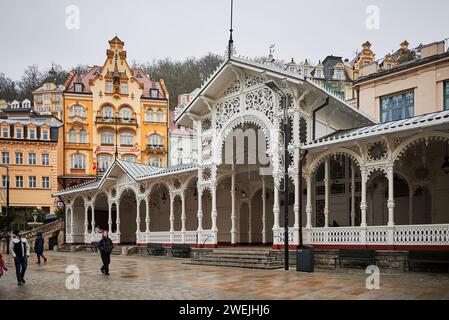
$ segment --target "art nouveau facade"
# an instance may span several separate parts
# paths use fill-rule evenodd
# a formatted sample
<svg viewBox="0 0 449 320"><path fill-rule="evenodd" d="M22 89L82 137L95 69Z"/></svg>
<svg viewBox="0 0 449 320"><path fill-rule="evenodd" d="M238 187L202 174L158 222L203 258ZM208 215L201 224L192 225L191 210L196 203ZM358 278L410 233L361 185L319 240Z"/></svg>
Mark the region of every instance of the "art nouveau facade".
<svg viewBox="0 0 449 320"><path fill-rule="evenodd" d="M178 243L212 247L221 245L264 244L282 247L284 234L282 213L285 205L289 207L289 243L297 246L301 230L305 243L321 247L368 247L396 249L425 246L434 248L449 247L449 216L446 209L449 192L449 176L445 174L445 147L449 140L449 111L396 122L378 124L318 85L293 72L238 58L232 57L215 72L176 120L177 124L194 128L198 138L198 164L180 166L164 169L118 160L113 163L101 180L57 192L66 204L67 243L88 243L98 238L95 228L109 230L116 243L163 243L167 245ZM289 203L283 203L281 195L283 188L283 137L280 128L286 112L290 130L289 139ZM267 80L274 80L290 98L285 111L279 97L264 84ZM302 155L304 159L301 171L299 166Z"/></svg>

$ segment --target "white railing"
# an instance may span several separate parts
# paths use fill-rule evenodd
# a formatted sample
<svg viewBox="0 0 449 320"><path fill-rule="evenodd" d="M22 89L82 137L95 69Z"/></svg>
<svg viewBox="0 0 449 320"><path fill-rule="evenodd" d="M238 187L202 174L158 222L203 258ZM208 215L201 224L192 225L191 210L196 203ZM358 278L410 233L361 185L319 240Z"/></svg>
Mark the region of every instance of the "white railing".
<svg viewBox="0 0 449 320"><path fill-rule="evenodd" d="M395 227L394 232L394 240L395 244L400 245L449 245L449 225L415 225L413 226L399 226Z"/></svg>
<svg viewBox="0 0 449 320"><path fill-rule="evenodd" d="M449 246L449 224L444 225L420 225L398 226L388 227L390 226L372 226L364 228L358 227L322 228L313 228L306 231L305 243L312 245L372 245L405 246L409 245L436 246Z"/></svg>

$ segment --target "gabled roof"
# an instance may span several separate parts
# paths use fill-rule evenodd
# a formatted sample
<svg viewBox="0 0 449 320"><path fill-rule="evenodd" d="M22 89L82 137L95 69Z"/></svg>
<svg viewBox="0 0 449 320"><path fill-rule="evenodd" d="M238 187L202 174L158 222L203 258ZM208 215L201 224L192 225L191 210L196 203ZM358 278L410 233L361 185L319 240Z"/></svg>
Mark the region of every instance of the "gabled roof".
<svg viewBox="0 0 449 320"><path fill-rule="evenodd" d="M218 67L214 74L204 83L202 87L192 99L184 110L175 118L175 123L188 127L192 127L191 121L187 115L189 113L199 114L203 109L203 115L208 112L207 106L201 101L201 97L214 98L218 99L220 94L222 94L223 86L229 85L235 76L232 68L236 67L263 74L282 80L286 80L299 86L303 92L308 90L313 91L315 95L324 98L329 95L331 104L341 108L341 111L354 119L355 122L359 123L359 126L372 124L377 122L373 118L350 106L339 96L312 80L306 79L298 73L273 65L268 65L251 60L233 56Z"/></svg>
<svg viewBox="0 0 449 320"><path fill-rule="evenodd" d="M407 119L378 124L349 130L336 132L335 134L316 140L308 144L302 146L303 149L308 149L330 145L348 141L364 139L385 134L405 131L415 129L427 128L444 124L449 124L449 111L443 111L439 112L422 115Z"/></svg>
<svg viewBox="0 0 449 320"><path fill-rule="evenodd" d="M125 173L135 181L143 181L149 179L154 179L173 174L183 173L197 170L197 165L191 164L182 165L166 168L162 168L116 159L109 167L101 179L92 182L92 181L58 191L57 193L53 194L53 197L61 196L73 193L94 190L101 188L111 175L113 171L118 168Z"/></svg>

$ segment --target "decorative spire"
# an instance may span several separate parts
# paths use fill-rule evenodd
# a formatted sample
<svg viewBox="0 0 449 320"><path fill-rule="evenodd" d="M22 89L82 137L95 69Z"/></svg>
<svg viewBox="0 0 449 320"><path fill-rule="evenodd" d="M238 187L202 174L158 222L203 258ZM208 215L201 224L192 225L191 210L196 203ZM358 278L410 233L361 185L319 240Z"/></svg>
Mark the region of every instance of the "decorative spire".
<svg viewBox="0 0 449 320"><path fill-rule="evenodd" d="M232 56L234 51L233 31L233 0L231 0L231 7L230 26L230 36L228 44L228 59L231 59Z"/></svg>

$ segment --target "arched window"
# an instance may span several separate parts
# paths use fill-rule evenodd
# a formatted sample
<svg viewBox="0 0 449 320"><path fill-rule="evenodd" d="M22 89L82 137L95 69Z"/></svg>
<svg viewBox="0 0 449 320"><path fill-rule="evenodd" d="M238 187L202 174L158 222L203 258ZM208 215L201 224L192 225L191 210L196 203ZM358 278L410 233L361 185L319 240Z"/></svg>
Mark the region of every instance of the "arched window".
<svg viewBox="0 0 449 320"><path fill-rule="evenodd" d="M68 141L71 143L76 143L77 141L77 135L75 130L73 129L72 128L69 132L68 137Z"/></svg>
<svg viewBox="0 0 449 320"><path fill-rule="evenodd" d="M104 131L102 132L101 133L101 144L104 145L114 145L114 134L110 131Z"/></svg>
<svg viewBox="0 0 449 320"><path fill-rule="evenodd" d="M124 157L123 155L123 160L130 162L137 162L137 156L131 155L125 155Z"/></svg>
<svg viewBox="0 0 449 320"><path fill-rule="evenodd" d="M120 118L123 120L131 120L132 118L132 112L131 108L127 107L124 107L120 109Z"/></svg>
<svg viewBox="0 0 449 320"><path fill-rule="evenodd" d="M112 161L112 156L110 155L99 155L98 158L98 169L101 171L106 171L109 167Z"/></svg>
<svg viewBox="0 0 449 320"><path fill-rule="evenodd" d="M150 122L153 121L153 117L154 113L152 109L148 109L146 112L146 121Z"/></svg>
<svg viewBox="0 0 449 320"><path fill-rule="evenodd" d="M80 143L87 143L87 134L86 129L85 131L84 129L80 131Z"/></svg>
<svg viewBox="0 0 449 320"><path fill-rule="evenodd" d="M106 106L102 108L102 117L105 119L112 119L114 116L114 110L112 106Z"/></svg>
<svg viewBox="0 0 449 320"><path fill-rule="evenodd" d="M69 110L69 116L72 117L79 116L77 117L85 118L87 117L87 113L86 108L80 105L76 104L76 105L71 106Z"/></svg>
<svg viewBox="0 0 449 320"><path fill-rule="evenodd" d="M151 148L159 148L163 146L163 141L162 137L158 134L153 134L148 137L148 146Z"/></svg>
<svg viewBox="0 0 449 320"><path fill-rule="evenodd" d="M120 135L120 144L123 146L131 146L133 145L134 135L133 133L129 132L122 132Z"/></svg>
<svg viewBox="0 0 449 320"><path fill-rule="evenodd" d="M157 113L157 121L160 122L164 122L164 116L162 110L158 110Z"/></svg>
<svg viewBox="0 0 449 320"><path fill-rule="evenodd" d="M85 169L86 165L85 155L81 154L73 154L71 157L71 168L74 169Z"/></svg>
<svg viewBox="0 0 449 320"><path fill-rule="evenodd" d="M150 157L150 166L157 167L162 167L162 161L161 159L156 157L152 157L151 159Z"/></svg>

